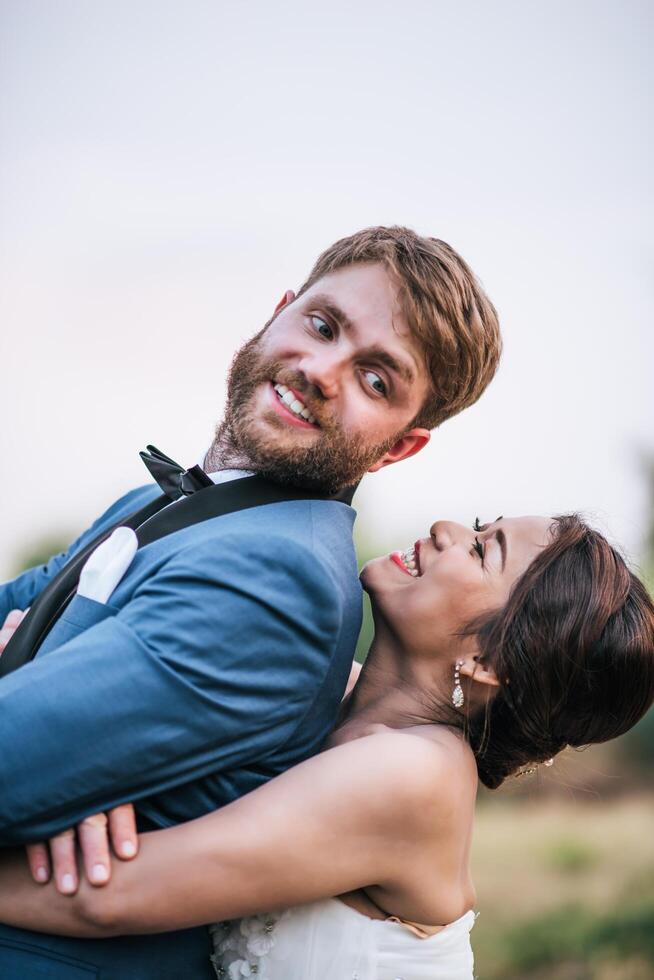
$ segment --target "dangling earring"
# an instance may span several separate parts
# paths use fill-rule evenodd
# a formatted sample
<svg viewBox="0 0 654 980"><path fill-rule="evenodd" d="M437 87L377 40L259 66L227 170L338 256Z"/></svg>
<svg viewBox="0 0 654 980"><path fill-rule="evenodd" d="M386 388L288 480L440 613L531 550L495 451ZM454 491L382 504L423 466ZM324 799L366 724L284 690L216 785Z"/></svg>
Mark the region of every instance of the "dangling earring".
<svg viewBox="0 0 654 980"><path fill-rule="evenodd" d="M460 667L464 665L464 660L458 660L455 665L454 672L454 676L455 686L451 698L453 705L457 708L461 708L464 703L464 696L460 681Z"/></svg>

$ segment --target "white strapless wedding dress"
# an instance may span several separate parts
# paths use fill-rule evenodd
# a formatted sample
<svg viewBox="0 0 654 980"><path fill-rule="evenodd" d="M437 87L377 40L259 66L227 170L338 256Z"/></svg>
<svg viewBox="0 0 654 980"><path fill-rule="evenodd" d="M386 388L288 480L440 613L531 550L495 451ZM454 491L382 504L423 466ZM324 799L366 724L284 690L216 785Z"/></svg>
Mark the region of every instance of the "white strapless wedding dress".
<svg viewBox="0 0 654 980"><path fill-rule="evenodd" d="M280 913L255 916L210 926L215 951L212 960L219 980L379 980L473 980L473 956L469 936L476 914L471 911L428 938L421 938L400 922L370 918L336 899L328 899L295 907Z"/></svg>

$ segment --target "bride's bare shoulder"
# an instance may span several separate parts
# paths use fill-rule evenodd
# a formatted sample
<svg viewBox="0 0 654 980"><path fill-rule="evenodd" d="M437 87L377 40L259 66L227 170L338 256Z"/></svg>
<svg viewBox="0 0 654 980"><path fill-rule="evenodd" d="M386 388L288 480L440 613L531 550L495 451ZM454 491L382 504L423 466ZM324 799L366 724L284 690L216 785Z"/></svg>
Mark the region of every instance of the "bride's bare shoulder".
<svg viewBox="0 0 654 980"><path fill-rule="evenodd" d="M433 726L394 730L381 726L376 726L366 734L329 750L334 753L333 762L348 768L350 777L356 779L371 794L380 799L387 811L394 809L403 820L411 812L431 826L435 815L440 819L452 812L452 808L467 807L474 799L477 787L476 768L471 750L461 738L450 731Z"/></svg>

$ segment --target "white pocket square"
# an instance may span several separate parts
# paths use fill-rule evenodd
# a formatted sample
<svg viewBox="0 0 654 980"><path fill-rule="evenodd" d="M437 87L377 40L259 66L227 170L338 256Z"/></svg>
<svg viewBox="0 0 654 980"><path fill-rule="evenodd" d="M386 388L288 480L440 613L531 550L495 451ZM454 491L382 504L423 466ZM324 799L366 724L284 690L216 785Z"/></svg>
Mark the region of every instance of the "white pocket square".
<svg viewBox="0 0 654 980"><path fill-rule="evenodd" d="M127 527L119 527L91 553L82 569L77 590L77 594L101 603L106 603L132 562L138 546L137 536L133 530Z"/></svg>

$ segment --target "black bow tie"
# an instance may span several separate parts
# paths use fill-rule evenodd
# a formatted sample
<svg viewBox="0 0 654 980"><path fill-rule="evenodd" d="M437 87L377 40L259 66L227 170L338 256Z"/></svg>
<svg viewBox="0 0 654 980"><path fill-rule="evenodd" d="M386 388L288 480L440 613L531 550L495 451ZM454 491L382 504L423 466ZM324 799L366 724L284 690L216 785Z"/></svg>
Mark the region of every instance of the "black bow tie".
<svg viewBox="0 0 654 980"><path fill-rule="evenodd" d="M213 482L200 466L196 465L186 470L181 466L152 445L147 445L147 451L140 452L140 456L152 476L161 488L162 492L172 500L177 500L184 496L189 496L197 491L213 485Z"/></svg>

